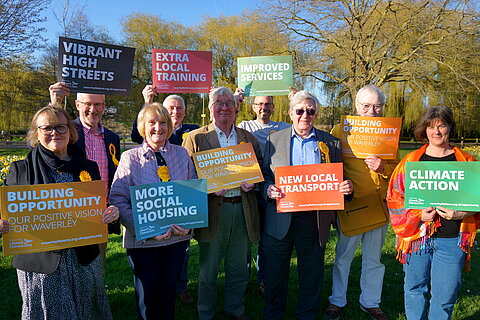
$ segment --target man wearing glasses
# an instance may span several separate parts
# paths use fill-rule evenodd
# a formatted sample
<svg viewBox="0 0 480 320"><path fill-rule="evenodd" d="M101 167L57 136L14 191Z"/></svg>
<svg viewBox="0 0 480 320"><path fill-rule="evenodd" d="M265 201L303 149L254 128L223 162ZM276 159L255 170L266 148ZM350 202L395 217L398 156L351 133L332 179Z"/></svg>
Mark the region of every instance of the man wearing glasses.
<svg viewBox="0 0 480 320"><path fill-rule="evenodd" d="M346 296L350 268L355 252L361 240L362 242L362 268L360 281L361 293L359 301L361 310L369 314L372 318L383 320L388 318L379 306L381 297L385 267L380 261L381 253L389 223L385 224L352 236L346 236L338 225L338 237L335 260L333 270L333 277L332 294L329 298L330 304L325 313L326 319L331 320L340 319L340 314L348 302ZM355 192L354 198L349 205L360 208L376 203L375 210L380 210L388 217L385 205L385 200L388 182L393 171L399 160L384 160L375 156L369 156L365 159L349 158L344 158L344 175L353 181ZM367 85L358 91L355 103L358 116L369 117L381 117L385 100L383 92L377 87L373 85ZM333 136L341 137L341 129L338 124L332 131Z"/></svg>
<svg viewBox="0 0 480 320"><path fill-rule="evenodd" d="M200 252L200 262L198 300L197 307L200 320L210 320L215 318L217 297L217 278L220 265L223 259L225 267L224 308L226 315L233 319L249 319L245 316L244 297L249 277L246 261L251 243L259 240L259 220L256 197L254 191L254 185L243 182L240 187L229 190L225 189L208 195L208 216L209 226L205 228L195 229L194 238L198 241ZM256 138L250 133L235 126L235 121L238 109L233 93L225 87L220 87L211 90L209 96L209 110L212 123L191 132L184 139L183 145L190 154L215 148L232 146L243 143L252 143L253 148L260 165L262 164L262 157L259 145Z"/></svg>
<svg viewBox="0 0 480 320"><path fill-rule="evenodd" d="M263 191L268 198L265 226L266 266L266 290L264 316L266 320L283 319L287 303L289 270L294 247L297 254L297 266L299 292L297 302L296 319L317 319L319 309L324 269L324 253L330 230L330 226L335 223L335 211L310 211L287 213L277 213L276 206L276 200L284 196L281 190L275 184L275 171L276 167L303 165L342 161L342 154L339 140L328 133L314 128L314 123L318 114L318 99L306 91L299 91L291 96L289 114L293 124L290 128L273 133L268 137L265 149L263 171L265 180ZM339 184L339 192L350 198L353 190L351 181L345 180Z"/></svg>
<svg viewBox="0 0 480 320"><path fill-rule="evenodd" d="M105 95L99 94L77 93L77 98L75 101L76 108L79 114L78 118L74 120L78 134L78 139L75 145L85 151L87 159L95 161L99 167L101 178L106 184L106 195L108 196L109 191L120 157L120 139L117 134L101 125L102 117L106 107L105 100ZM53 104L61 105L64 98L70 94L70 90L69 86L62 82L57 82L49 87L50 97L50 103ZM120 234L120 227L118 222L111 226L109 223L109 232ZM103 257L104 267L105 265L105 259L106 243L99 246Z"/></svg>

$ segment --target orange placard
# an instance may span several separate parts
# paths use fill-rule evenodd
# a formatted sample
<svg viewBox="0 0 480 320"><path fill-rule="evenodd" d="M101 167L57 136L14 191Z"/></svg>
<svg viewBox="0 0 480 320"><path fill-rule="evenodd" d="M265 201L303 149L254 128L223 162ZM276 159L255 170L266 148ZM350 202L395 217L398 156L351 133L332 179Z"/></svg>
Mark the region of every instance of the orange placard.
<svg viewBox="0 0 480 320"><path fill-rule="evenodd" d="M397 155L402 121L401 118L381 117L371 117L349 116L343 115L341 118L341 142L344 157L351 157L364 159L368 156L373 155L383 159L395 159Z"/></svg>
<svg viewBox="0 0 480 320"><path fill-rule="evenodd" d="M209 194L223 189L232 189L240 186L243 181L251 184L264 181L256 156L251 143L242 143L231 147L218 148L200 152L194 153L192 157L194 162L199 179L207 179L207 188Z"/></svg>
<svg viewBox="0 0 480 320"><path fill-rule="evenodd" d="M107 225L101 222L103 212L106 207L105 186L104 181L100 181L65 183L47 184L24 186L9 186L0 188L1 210L1 218L9 221L11 227L8 233L3 234L3 249L4 255L11 255L47 251L99 243L107 242Z"/></svg>
<svg viewBox="0 0 480 320"><path fill-rule="evenodd" d="M343 163L324 163L322 164L303 165L279 167L275 168L275 185L280 188L285 195L285 197L277 200L277 212L291 212L321 210L344 210L344 196L339 190L339 185L343 180Z"/></svg>

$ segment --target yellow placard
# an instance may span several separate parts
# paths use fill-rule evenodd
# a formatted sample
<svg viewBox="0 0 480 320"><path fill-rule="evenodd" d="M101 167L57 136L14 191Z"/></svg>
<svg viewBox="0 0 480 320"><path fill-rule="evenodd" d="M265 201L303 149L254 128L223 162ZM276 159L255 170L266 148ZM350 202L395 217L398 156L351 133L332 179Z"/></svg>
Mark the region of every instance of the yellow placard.
<svg viewBox="0 0 480 320"><path fill-rule="evenodd" d="M243 181L251 184L264 181L256 156L251 143L243 143L230 147L218 148L196 153L192 155L199 179L207 179L207 188L209 194L223 189L232 189L240 186Z"/></svg>
<svg viewBox="0 0 480 320"><path fill-rule="evenodd" d="M381 117L371 117L349 116L343 115L341 118L341 139L342 149L344 157L366 158L371 155L384 159L395 159L398 151L398 147L402 122L401 118Z"/></svg>
<svg viewBox="0 0 480 320"><path fill-rule="evenodd" d="M103 212L106 207L105 182L99 181L48 184L21 186L8 186L0 187L1 213L1 218L10 222L10 232L3 234L3 249L4 255L11 255L47 251L99 243L107 242L107 225L101 222Z"/></svg>

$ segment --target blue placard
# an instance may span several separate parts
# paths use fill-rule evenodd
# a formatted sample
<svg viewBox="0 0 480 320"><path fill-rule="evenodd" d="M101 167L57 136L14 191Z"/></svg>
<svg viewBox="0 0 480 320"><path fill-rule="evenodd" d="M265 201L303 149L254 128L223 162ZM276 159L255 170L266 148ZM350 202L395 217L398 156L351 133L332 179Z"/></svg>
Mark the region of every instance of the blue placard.
<svg viewBox="0 0 480 320"><path fill-rule="evenodd" d="M208 226L208 205L207 180L203 179L197 179L193 180L181 180L155 183L129 187L131 196L136 238L140 240L146 239L167 232L171 225L176 224L187 229L199 228Z"/></svg>

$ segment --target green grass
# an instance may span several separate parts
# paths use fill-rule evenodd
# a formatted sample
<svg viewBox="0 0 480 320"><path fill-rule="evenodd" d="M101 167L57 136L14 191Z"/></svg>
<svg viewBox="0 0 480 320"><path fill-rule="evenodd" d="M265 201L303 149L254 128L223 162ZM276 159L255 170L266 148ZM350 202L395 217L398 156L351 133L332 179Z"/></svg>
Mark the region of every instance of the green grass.
<svg viewBox="0 0 480 320"><path fill-rule="evenodd" d="M125 251L121 246L121 237L117 235L110 235L107 255L107 269L105 275L105 284L112 310L115 319L136 319L132 271L129 266L126 258ZM386 266L382 302L382 308L388 315L390 319L405 319L403 312L403 274L401 264L395 260L394 244L395 240L393 233L389 230L383 252L382 261ZM480 276L480 251L478 245L473 250L472 271L463 274L464 281L454 313L453 319L480 319ZM0 283L0 319L20 319L21 301L20 294L17 286L15 269L11 268L11 257L1 257L0 262L0 274L2 275ZM342 315L342 319L352 319L365 320L370 319L359 310L358 298L360 293L359 282L361 267L360 248L356 253L351 269L349 289L347 294L348 304ZM332 237L327 245L325 257L325 277L323 286L319 318L323 319L323 311L327 306L332 283L331 275L334 258L335 230L330 233ZM257 289L255 280L256 272L253 267L246 295L246 309L248 315L253 319L262 319L263 299ZM198 244L192 240L189 270L189 289L196 301L198 285ZM296 260L295 255L291 263L289 299L287 309L286 319L294 319L296 297L298 293L298 284L296 274ZM197 319L196 306L183 306L178 300L176 319ZM222 315L223 293L223 283L224 273L219 273L219 280L217 312L219 314L218 319L228 319ZM255 256L256 245L252 252Z"/></svg>

